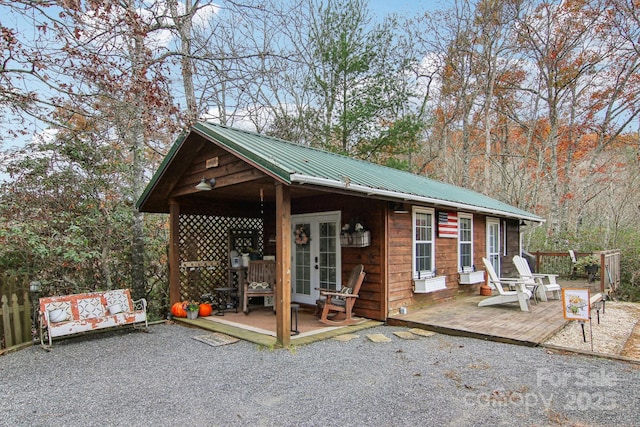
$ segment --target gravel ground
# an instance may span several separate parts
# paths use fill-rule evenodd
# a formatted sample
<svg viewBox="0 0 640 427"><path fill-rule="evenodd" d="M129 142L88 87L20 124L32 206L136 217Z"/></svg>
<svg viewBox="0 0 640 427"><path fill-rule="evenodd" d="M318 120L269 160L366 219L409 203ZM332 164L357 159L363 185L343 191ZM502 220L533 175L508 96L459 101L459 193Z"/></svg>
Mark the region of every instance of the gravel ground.
<svg viewBox="0 0 640 427"><path fill-rule="evenodd" d="M635 326L640 321L640 304L614 301L608 301L605 307L605 312L600 311L600 322L597 321L597 314L595 310L591 311L591 322L585 322L585 334L583 338L580 322L576 321L571 321L560 331L544 343L586 351L591 351L603 354L620 355Z"/></svg>
<svg viewBox="0 0 640 427"><path fill-rule="evenodd" d="M122 331L56 341L50 353L36 346L0 357L0 426L165 426L174 425L197 426L250 425L255 426L415 426L450 425L461 426L532 425L637 426L640 419L640 365L582 355L553 353L546 350L436 334L411 340L401 339L392 333L406 328L383 326L359 332L359 337L347 342L327 340L289 350L269 350L244 341L214 348L191 338L207 332L172 324L152 325L149 333ZM384 333L392 342L371 343L365 335Z"/></svg>

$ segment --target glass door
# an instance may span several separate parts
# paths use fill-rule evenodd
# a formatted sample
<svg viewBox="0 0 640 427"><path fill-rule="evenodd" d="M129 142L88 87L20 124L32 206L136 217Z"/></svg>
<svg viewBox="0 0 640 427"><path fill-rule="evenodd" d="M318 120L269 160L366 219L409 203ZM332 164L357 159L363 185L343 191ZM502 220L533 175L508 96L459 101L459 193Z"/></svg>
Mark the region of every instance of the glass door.
<svg viewBox="0 0 640 427"><path fill-rule="evenodd" d="M319 297L319 292L316 288L325 288L336 289L341 280L339 239L340 225L340 213L332 213L297 215L292 216L293 233L292 252L292 301L314 305Z"/></svg>
<svg viewBox="0 0 640 427"><path fill-rule="evenodd" d="M487 258L493 267L499 278L500 276L500 223L498 219L491 218L487 218Z"/></svg>

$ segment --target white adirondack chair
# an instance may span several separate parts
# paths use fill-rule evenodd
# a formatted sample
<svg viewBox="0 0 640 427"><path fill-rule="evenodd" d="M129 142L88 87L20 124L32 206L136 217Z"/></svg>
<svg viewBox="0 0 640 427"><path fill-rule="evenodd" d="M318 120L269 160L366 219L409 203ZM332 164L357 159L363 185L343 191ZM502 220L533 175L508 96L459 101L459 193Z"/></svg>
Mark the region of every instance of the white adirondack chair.
<svg viewBox="0 0 640 427"><path fill-rule="evenodd" d="M547 292L552 292L555 298L556 299L560 299L560 292L561 288L555 279L559 276L555 274L540 274L532 273L529 265L526 259L516 254L513 258L513 262L518 272L520 277L525 283L525 285L533 287L537 286L537 296L540 301L548 301L547 296ZM546 278L548 283L544 283Z"/></svg>
<svg viewBox="0 0 640 427"><path fill-rule="evenodd" d="M496 290L498 294L487 298L481 301L478 305L479 307L500 304L518 302L522 311L529 311L529 301L532 295L531 291L527 289L524 283L521 279L499 278L492 266L486 258L482 258L484 264L488 275L489 286ZM514 291L505 290L503 286L514 287Z"/></svg>

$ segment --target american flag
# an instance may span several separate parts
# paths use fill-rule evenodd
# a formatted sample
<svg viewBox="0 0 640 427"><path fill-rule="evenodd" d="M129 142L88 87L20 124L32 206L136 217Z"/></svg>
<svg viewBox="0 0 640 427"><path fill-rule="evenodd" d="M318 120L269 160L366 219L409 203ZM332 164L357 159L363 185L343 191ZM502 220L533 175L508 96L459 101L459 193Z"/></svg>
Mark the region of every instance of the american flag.
<svg viewBox="0 0 640 427"><path fill-rule="evenodd" d="M453 212L438 212L438 227L439 237L453 238L457 238L458 234L457 213Z"/></svg>

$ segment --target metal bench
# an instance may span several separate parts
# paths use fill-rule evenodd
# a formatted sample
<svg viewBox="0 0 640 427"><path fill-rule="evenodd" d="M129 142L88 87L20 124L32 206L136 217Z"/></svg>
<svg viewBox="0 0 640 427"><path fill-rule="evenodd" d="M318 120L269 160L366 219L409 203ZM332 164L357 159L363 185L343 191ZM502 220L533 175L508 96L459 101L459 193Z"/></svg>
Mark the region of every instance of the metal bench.
<svg viewBox="0 0 640 427"><path fill-rule="evenodd" d="M148 326L146 310L147 304L144 298L134 301L132 300L129 289L115 290L39 298L39 329L41 346L47 350L51 347L53 338L102 329L128 325L144 324L145 331Z"/></svg>

